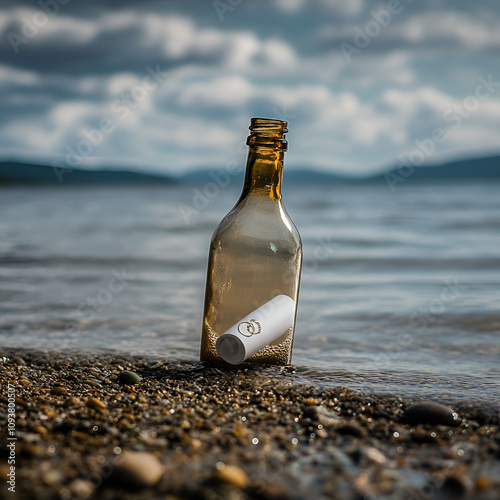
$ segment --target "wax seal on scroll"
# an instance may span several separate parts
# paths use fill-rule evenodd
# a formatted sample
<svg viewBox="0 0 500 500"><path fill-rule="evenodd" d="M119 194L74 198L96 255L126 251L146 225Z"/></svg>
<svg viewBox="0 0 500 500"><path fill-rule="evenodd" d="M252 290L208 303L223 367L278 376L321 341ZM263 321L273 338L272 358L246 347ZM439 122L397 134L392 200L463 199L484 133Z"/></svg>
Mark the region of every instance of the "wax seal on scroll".
<svg viewBox="0 0 500 500"><path fill-rule="evenodd" d="M241 322L238 326L238 332L242 335L246 337L250 337L258 334L262 331L260 322L259 322L254 319L250 319L249 321L245 321Z"/></svg>

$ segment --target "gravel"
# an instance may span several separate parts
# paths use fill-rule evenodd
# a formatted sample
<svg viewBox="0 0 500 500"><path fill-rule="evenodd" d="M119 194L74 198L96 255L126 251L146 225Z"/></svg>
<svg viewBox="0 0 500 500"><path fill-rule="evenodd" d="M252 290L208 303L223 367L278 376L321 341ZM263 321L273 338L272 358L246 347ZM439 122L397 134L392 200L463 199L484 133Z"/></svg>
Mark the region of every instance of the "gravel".
<svg viewBox="0 0 500 500"><path fill-rule="evenodd" d="M393 395L362 394L344 387L334 389L293 384L279 369L248 366L224 368L203 363L186 363L114 354L67 354L3 348L4 363L0 363L0 439L3 451L0 472L7 474L7 383L16 387L16 497L2 487L0 498L140 500L144 498L217 500L222 499L308 499L317 498L386 500L416 498L496 500L500 497L500 439L498 406L479 407L467 401L441 402L417 401ZM119 375L126 371L139 377L139 383L123 382Z"/></svg>

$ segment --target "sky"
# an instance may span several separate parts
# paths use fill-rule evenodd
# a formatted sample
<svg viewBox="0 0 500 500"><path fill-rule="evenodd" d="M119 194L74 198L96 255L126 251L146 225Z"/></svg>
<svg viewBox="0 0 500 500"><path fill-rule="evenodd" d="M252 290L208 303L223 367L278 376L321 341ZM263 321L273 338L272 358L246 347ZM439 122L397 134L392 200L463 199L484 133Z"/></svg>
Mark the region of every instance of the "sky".
<svg viewBox="0 0 500 500"><path fill-rule="evenodd" d="M56 161L67 167L109 165L177 174L200 168L223 168L232 161L245 162L245 141L251 116L283 119L289 122L287 168L310 168L357 175L382 170L390 165L437 163L457 158L500 153L500 2L496 0L386 0L206 0L202 1L108 0L2 0L0 11L0 160L15 159L49 163Z"/></svg>

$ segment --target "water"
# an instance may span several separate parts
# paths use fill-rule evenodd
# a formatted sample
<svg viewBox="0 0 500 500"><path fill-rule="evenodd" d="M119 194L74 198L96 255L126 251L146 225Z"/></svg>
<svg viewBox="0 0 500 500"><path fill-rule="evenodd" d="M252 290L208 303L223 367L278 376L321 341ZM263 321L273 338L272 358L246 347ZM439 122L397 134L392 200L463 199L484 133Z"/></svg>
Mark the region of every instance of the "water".
<svg viewBox="0 0 500 500"><path fill-rule="evenodd" d="M304 262L293 357L295 381L330 386L346 385L362 391L488 402L500 397L500 184L417 184L409 179L392 194L386 185L322 186L285 186L284 201L303 238ZM239 191L228 187L209 201L203 210L193 210L193 186L153 187L135 188L52 188L20 187L0 188L0 345L50 350L121 351L195 362L199 355L205 274L210 235L218 222L236 201Z"/></svg>

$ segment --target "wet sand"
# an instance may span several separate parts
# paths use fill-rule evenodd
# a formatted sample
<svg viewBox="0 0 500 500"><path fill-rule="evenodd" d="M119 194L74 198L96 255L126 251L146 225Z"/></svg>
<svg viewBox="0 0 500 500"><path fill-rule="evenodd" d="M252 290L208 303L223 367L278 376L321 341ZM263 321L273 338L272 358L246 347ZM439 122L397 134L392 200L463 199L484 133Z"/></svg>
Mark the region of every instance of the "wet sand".
<svg viewBox="0 0 500 500"><path fill-rule="evenodd" d="M286 375L293 368L221 367L115 354L66 354L2 348L0 419L2 498L16 499L207 499L397 499L472 499L497 500L500 496L500 441L498 405L481 406L463 401L451 402L457 418L423 405L406 410L418 401L392 395L363 394L341 387L333 389L293 384ZM8 490L9 459L15 457L15 493ZM123 375L127 370L141 377L138 384L132 375Z"/></svg>

